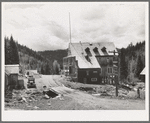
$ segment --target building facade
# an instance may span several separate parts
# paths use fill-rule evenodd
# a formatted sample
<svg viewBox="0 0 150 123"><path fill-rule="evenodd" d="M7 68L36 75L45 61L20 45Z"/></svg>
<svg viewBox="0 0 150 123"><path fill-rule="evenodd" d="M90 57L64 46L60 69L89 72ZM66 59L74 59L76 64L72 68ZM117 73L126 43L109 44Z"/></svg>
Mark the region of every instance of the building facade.
<svg viewBox="0 0 150 123"><path fill-rule="evenodd" d="M75 81L83 83L102 84L108 83L109 84L115 84L115 76L118 75L118 54L116 49L113 43L111 42L107 42L93 43L83 43L79 42L81 43L70 43L69 45L68 52L68 56L63 58L63 68L66 74L67 75L68 75Z"/></svg>

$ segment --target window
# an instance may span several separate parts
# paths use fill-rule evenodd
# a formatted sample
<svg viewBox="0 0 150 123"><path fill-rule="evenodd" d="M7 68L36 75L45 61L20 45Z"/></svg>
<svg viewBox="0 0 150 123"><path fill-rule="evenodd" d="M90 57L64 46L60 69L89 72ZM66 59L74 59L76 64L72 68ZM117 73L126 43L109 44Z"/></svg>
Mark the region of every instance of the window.
<svg viewBox="0 0 150 123"><path fill-rule="evenodd" d="M89 48L87 47L85 50L88 56L92 56L92 55Z"/></svg>
<svg viewBox="0 0 150 123"><path fill-rule="evenodd" d="M87 77L89 75L89 71L86 71Z"/></svg>
<svg viewBox="0 0 150 123"><path fill-rule="evenodd" d="M107 58L107 63L109 63L109 58Z"/></svg>
<svg viewBox="0 0 150 123"><path fill-rule="evenodd" d="M109 68L108 69L108 73L112 73L113 69L111 67Z"/></svg>
<svg viewBox="0 0 150 123"><path fill-rule="evenodd" d="M91 81L97 81L97 78L91 78Z"/></svg>
<svg viewBox="0 0 150 123"><path fill-rule="evenodd" d="M104 47L100 50L105 54L103 55L108 55L107 50L106 52L106 47Z"/></svg>
<svg viewBox="0 0 150 123"><path fill-rule="evenodd" d="M100 55L97 47L96 46L93 50L94 52L97 56Z"/></svg>
<svg viewBox="0 0 150 123"><path fill-rule="evenodd" d="M97 73L97 71L93 71L93 73Z"/></svg>
<svg viewBox="0 0 150 123"><path fill-rule="evenodd" d="M72 65L72 58L70 58L72 57L68 58L68 61L69 65Z"/></svg>
<svg viewBox="0 0 150 123"><path fill-rule="evenodd" d="M72 74L73 72L73 71L72 67L69 67L69 74Z"/></svg>

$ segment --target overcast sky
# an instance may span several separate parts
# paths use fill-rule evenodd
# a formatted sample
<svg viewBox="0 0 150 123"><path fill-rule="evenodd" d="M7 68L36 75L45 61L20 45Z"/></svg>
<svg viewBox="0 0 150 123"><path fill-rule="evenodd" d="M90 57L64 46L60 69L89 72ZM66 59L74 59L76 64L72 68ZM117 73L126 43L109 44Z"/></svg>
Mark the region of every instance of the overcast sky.
<svg viewBox="0 0 150 123"><path fill-rule="evenodd" d="M105 41L110 42L114 42L115 46L119 48L127 47L130 42L134 44L141 41L145 40L145 4L140 3L140 4L135 3L133 4L117 3L113 4L110 2L106 4L100 2L86 3L85 2L81 3L54 3L56 2L50 3L17 3L3 3L3 10L2 12L3 16L2 21L3 19L3 36L9 36L13 35L14 39L18 41L21 44L25 45L34 50L39 51L47 50L64 49L68 48L69 38L69 13L70 11L71 27L71 42L105 42Z"/></svg>

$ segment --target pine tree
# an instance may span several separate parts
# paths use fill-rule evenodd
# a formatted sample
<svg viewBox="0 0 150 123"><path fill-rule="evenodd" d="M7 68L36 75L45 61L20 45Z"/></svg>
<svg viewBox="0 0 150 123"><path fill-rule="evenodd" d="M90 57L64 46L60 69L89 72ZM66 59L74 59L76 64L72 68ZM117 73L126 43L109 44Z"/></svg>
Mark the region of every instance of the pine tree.
<svg viewBox="0 0 150 123"><path fill-rule="evenodd" d="M10 38L10 54L11 58L10 56L11 64L19 64L19 57L17 47L14 41L12 35Z"/></svg>
<svg viewBox="0 0 150 123"><path fill-rule="evenodd" d="M41 74L44 74L44 69L42 64L41 69Z"/></svg>
<svg viewBox="0 0 150 123"><path fill-rule="evenodd" d="M125 80L127 77L127 64L125 60L125 49L123 48L121 49L120 62L120 74L121 80Z"/></svg>
<svg viewBox="0 0 150 123"><path fill-rule="evenodd" d="M58 64L57 60L54 60L53 64L53 68L54 74L59 74L60 65Z"/></svg>
<svg viewBox="0 0 150 123"><path fill-rule="evenodd" d="M141 56L139 54L137 61L136 69L135 73L136 77L139 77L141 71L143 70L144 66L141 59Z"/></svg>
<svg viewBox="0 0 150 123"><path fill-rule="evenodd" d="M8 44L9 42L8 43L8 38L5 37L4 39L5 43L5 64L10 64L10 48Z"/></svg>

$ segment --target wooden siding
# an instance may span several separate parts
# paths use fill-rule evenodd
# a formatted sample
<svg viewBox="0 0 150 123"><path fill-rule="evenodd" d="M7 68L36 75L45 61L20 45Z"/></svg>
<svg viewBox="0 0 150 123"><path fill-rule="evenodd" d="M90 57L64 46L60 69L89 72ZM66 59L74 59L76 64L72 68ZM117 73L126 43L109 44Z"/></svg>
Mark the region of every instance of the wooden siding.
<svg viewBox="0 0 150 123"><path fill-rule="evenodd" d="M100 76L101 70L96 68L94 69L78 69L78 81L82 83L95 84L101 84L101 74Z"/></svg>

